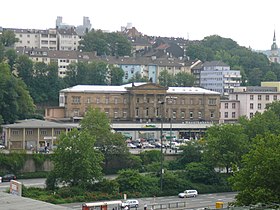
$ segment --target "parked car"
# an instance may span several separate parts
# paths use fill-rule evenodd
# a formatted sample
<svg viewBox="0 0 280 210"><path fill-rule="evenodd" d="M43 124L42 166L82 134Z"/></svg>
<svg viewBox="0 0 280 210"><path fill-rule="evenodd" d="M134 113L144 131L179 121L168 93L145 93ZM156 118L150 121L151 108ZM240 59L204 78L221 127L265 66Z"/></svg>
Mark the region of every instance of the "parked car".
<svg viewBox="0 0 280 210"><path fill-rule="evenodd" d="M39 149L39 153L49 153L49 149L46 147L40 147Z"/></svg>
<svg viewBox="0 0 280 210"><path fill-rule="evenodd" d="M127 206L129 207L127 208L138 208L139 204L139 201L134 199L128 199L130 200L125 200L121 203L121 207L124 208Z"/></svg>
<svg viewBox="0 0 280 210"><path fill-rule="evenodd" d="M0 149L5 149L5 146L4 145L0 145Z"/></svg>
<svg viewBox="0 0 280 210"><path fill-rule="evenodd" d="M136 149L138 147L134 145L135 144L129 143L128 142L127 147L131 149Z"/></svg>
<svg viewBox="0 0 280 210"><path fill-rule="evenodd" d="M182 193L180 193L179 192L178 197L181 198L196 197L198 194L197 190L186 190Z"/></svg>
<svg viewBox="0 0 280 210"><path fill-rule="evenodd" d="M2 182L10 182L12 180L16 180L16 176L13 174L7 174L2 177Z"/></svg>

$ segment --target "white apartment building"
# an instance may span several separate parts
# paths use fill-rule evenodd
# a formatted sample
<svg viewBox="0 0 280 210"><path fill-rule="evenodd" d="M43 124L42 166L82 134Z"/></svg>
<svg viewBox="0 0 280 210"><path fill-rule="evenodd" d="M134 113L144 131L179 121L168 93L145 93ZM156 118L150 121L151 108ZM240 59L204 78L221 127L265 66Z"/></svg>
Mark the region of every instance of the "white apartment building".
<svg viewBox="0 0 280 210"><path fill-rule="evenodd" d="M231 70L229 66L220 61L212 61L210 62L206 62L203 64L203 68L200 73L200 86L206 89L218 92L222 93L220 94L226 96L233 92L234 87L239 87L240 85L241 78L240 71L238 70Z"/></svg>
<svg viewBox="0 0 280 210"><path fill-rule="evenodd" d="M246 87L238 87L234 88L234 92L229 94L229 100L221 100L220 117L220 123L232 122L236 122L240 116L245 116L250 119L254 116L256 112L262 113L265 111L266 105L273 102L273 101L280 100L280 92L277 91L277 87L253 86Z"/></svg>
<svg viewBox="0 0 280 210"><path fill-rule="evenodd" d="M62 50L63 51L67 50L68 51L72 50L74 51L78 50L78 49L80 38L77 34L74 28L69 28L71 29L58 29L58 34L57 32L58 38L58 50Z"/></svg>

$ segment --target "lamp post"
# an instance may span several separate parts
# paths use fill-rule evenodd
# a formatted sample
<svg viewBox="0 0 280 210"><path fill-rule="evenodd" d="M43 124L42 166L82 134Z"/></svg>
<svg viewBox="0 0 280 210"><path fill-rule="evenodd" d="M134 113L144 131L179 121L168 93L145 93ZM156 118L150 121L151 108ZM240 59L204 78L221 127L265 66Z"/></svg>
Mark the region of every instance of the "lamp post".
<svg viewBox="0 0 280 210"><path fill-rule="evenodd" d="M159 103L161 104L161 128L160 133L161 149L160 170L161 170L160 173L160 189L162 192L163 188L163 146L162 148L163 142L163 111L164 101L160 101Z"/></svg>

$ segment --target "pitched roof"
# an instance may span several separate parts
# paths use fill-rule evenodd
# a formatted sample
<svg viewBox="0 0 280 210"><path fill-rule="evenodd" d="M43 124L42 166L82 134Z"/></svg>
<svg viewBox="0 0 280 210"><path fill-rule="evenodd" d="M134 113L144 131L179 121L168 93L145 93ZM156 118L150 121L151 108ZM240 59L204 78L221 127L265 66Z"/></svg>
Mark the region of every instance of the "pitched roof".
<svg viewBox="0 0 280 210"><path fill-rule="evenodd" d="M23 128L21 127L30 128L67 128L70 126L68 125L58 123L41 120L35 119L25 119L27 120L22 120L15 122L17 123L12 124L2 125L3 128Z"/></svg>

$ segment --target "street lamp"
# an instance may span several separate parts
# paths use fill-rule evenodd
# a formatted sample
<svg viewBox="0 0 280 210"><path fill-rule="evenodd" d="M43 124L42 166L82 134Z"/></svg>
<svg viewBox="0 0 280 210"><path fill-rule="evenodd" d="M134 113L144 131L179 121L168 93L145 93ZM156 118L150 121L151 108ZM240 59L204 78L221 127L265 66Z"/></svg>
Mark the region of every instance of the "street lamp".
<svg viewBox="0 0 280 210"><path fill-rule="evenodd" d="M161 144L160 142L161 146L161 159L160 163L161 163L160 168L161 172L160 170L160 189L162 192L163 188L163 146L162 148L163 142L163 112L164 108L163 110L164 101L159 101L159 104L161 104L161 123L160 138Z"/></svg>

